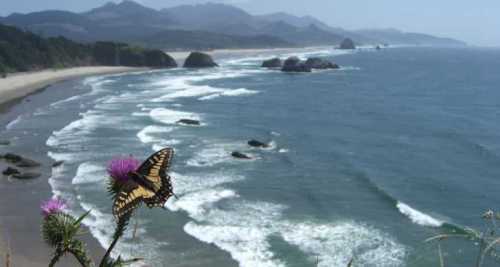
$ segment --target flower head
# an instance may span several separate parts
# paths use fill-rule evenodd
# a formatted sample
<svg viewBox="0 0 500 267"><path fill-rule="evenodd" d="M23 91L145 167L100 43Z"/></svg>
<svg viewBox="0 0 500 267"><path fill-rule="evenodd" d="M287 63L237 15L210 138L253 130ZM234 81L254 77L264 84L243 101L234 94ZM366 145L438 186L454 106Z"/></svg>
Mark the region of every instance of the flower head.
<svg viewBox="0 0 500 267"><path fill-rule="evenodd" d="M107 170L109 175L116 181L120 182L124 182L128 180L129 178L128 174L132 171L136 171L140 164L140 162L136 159L131 156L127 157L116 158L110 161L108 164Z"/></svg>
<svg viewBox="0 0 500 267"><path fill-rule="evenodd" d="M66 209L66 205L65 201L57 197L54 197L49 200L42 203L40 207L41 207L42 213L45 217L49 216L49 215L61 212L65 207Z"/></svg>

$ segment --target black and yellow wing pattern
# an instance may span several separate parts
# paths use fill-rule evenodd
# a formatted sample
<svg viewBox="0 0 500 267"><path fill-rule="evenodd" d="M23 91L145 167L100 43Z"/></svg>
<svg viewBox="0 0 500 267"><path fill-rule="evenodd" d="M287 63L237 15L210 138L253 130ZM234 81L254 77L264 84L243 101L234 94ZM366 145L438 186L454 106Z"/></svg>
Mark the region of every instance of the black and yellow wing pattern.
<svg viewBox="0 0 500 267"><path fill-rule="evenodd" d="M150 156L147 160L143 162L137 171L129 174L131 179L122 185L115 199L113 207L113 213L116 217L120 217L131 212L143 202L150 208L155 207L163 207L164 203L173 195L173 189L170 176L166 173L170 166L174 153L173 148L165 148Z"/></svg>

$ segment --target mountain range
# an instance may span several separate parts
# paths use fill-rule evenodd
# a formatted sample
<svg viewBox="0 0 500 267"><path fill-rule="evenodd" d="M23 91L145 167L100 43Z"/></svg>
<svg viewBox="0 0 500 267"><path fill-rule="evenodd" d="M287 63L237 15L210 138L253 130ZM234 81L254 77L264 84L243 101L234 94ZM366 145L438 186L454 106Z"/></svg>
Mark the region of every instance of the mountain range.
<svg viewBox="0 0 500 267"><path fill-rule="evenodd" d="M281 12L264 15L252 15L241 9L227 4L211 3L192 5L184 5L158 10L144 6L131 0L125 0L120 3L111 2L83 13L55 10L49 10L24 14L14 13L6 17L0 17L0 23L15 26L48 37L61 36L78 41L91 42L101 40L127 42L162 49L200 49L233 48L286 47L324 45L337 45L345 38L351 38L358 44L398 44L421 45L464 45L462 41L416 33L407 33L392 29L377 29L350 31L331 26L311 16L300 17Z"/></svg>

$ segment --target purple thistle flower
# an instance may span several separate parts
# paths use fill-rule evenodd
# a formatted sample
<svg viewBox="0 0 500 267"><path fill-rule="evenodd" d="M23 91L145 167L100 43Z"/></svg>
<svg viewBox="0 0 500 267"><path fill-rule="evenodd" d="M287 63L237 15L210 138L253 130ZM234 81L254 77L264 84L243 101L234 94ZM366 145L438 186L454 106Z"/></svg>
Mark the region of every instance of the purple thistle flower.
<svg viewBox="0 0 500 267"><path fill-rule="evenodd" d="M140 162L136 159L131 156L127 157L119 157L111 160L108 164L107 170L109 175L116 181L121 182L126 182L129 178L128 174L133 171L136 171L140 164Z"/></svg>
<svg viewBox="0 0 500 267"><path fill-rule="evenodd" d="M65 201L57 197L54 197L49 200L42 203L40 207L42 211L42 214L46 217L52 214L54 214L60 212L65 208L66 208L66 204Z"/></svg>

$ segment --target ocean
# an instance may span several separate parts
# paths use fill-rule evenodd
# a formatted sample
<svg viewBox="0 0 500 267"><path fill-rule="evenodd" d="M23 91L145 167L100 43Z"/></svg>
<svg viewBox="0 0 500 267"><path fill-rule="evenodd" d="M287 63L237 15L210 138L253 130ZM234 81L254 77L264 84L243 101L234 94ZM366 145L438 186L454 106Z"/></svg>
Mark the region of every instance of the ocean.
<svg viewBox="0 0 500 267"><path fill-rule="evenodd" d="M166 210L141 208L116 252L125 257L144 257L148 266L240 266L244 267L305 266L346 266L352 258L354 266L439 266L437 244L423 242L428 238L441 233L449 233L470 227L482 229L481 213L500 204L500 125L498 121L500 114L500 50L481 48L446 48L399 47L377 50L366 48L348 52L325 48L289 54L258 53L251 57L229 57L219 60L220 68L192 70L183 69L159 70L87 78L70 84L75 95L22 115L7 125L6 132L13 136L34 129L51 133L46 142L51 159L66 161L61 167L54 168L50 183L53 193L67 200L71 214L79 215L90 209L90 215L84 222L102 245L108 245L114 228L107 186L106 163L115 156L133 155L141 160L163 147L173 147L176 153L170 173L178 199L172 198L166 203ZM273 56L287 57L293 54L303 58L316 56L332 60L340 65L341 69L294 74L259 68L262 61ZM478 249L477 244L455 240L442 242L446 266L473 266ZM267 149L250 148L246 143L253 138L271 144ZM238 160L231 157L231 151L240 151L252 156L254 160ZM178 125L178 119L195 119L201 122L200 126ZM494 266L496 262L491 260L485 266Z"/></svg>

